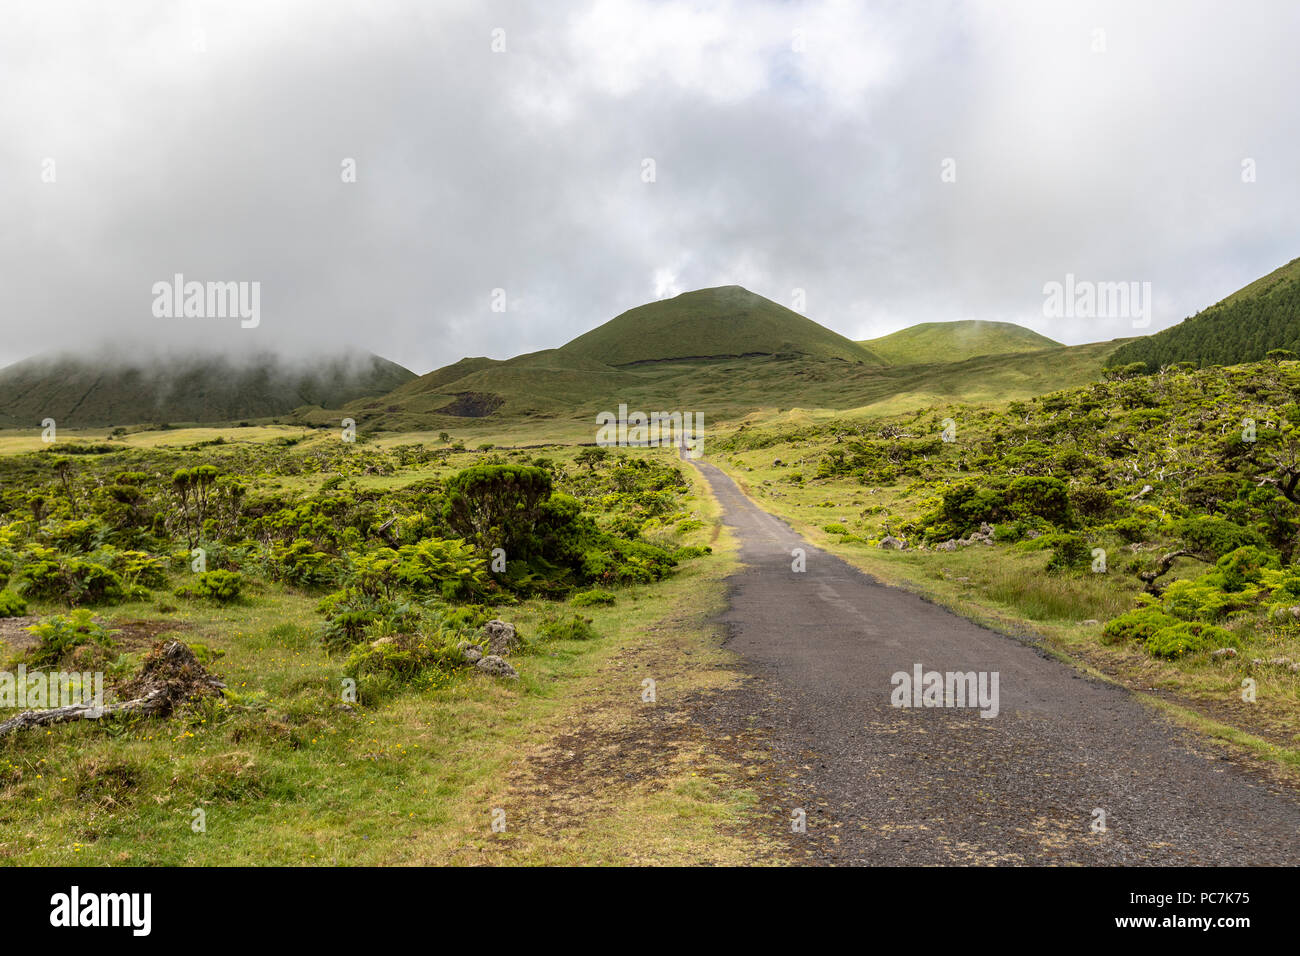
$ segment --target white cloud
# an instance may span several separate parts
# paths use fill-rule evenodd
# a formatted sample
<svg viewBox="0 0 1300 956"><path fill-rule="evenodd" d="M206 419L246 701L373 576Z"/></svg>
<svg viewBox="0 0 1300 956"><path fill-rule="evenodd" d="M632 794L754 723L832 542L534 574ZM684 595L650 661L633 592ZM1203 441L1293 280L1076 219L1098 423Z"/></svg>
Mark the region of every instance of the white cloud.
<svg viewBox="0 0 1300 956"><path fill-rule="evenodd" d="M1300 253L1293 243L1300 202L1294 110L1300 9L1288 4L986 2L882 5L841 2L594 2L569 5L451 2L135 4L127 14L92 1L16 0L0 11L0 167L0 270L8 315L0 360L106 336L121 342L210 340L231 346L250 333L215 326L161 326L149 315L150 284L172 274L263 282L262 344L358 343L422 371L472 353L499 357L556 345L658 294L736 282L788 304L793 288L806 289L809 316L858 339L916 322L958 318L1010 319L1071 343L1133 334L1125 323L1043 319L1042 285L1070 273L1096 281L1152 281L1157 306L1153 329L1171 324ZM505 287L514 308L493 314L489 294ZM358 182L339 182L343 158L356 158ZM1258 182L1240 182L1242 158L1257 161ZM45 157L57 160L57 183L40 181ZM943 158L956 160L957 182L940 181ZM1091 52L1094 28L1106 29L1106 53ZM492 30L505 30L507 52L491 52ZM641 181L643 158L656 160L656 182ZM196 9L205 50L193 48Z"/></svg>

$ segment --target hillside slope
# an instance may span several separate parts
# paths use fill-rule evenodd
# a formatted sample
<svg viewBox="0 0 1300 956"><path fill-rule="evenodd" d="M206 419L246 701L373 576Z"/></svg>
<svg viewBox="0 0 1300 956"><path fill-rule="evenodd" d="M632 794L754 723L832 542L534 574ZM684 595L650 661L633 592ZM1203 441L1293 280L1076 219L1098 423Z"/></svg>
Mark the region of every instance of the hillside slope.
<svg viewBox="0 0 1300 956"><path fill-rule="evenodd" d="M795 312L737 285L693 291L631 309L562 346L565 352L618 367L642 363L690 359L715 359L762 355L802 356L878 365L882 361L868 349Z"/></svg>
<svg viewBox="0 0 1300 956"><path fill-rule="evenodd" d="M1286 349L1300 354L1300 257L1251 283L1214 305L1172 327L1150 336L1135 340L1115 352L1111 361L1117 365L1141 362L1153 371L1164 365L1187 361L1199 365L1231 365L1260 360L1272 349Z"/></svg>
<svg viewBox="0 0 1300 956"><path fill-rule="evenodd" d="M36 357L0 369L0 426L38 426L45 418L53 418L59 426L72 427L171 422L217 422L260 419L285 415L301 405L338 408L361 396L383 394L415 378L413 372L377 356L339 355L300 363L270 354L262 354L247 360L234 360L223 357L197 356L182 360L116 361L101 363L72 357Z"/></svg>
<svg viewBox="0 0 1300 956"><path fill-rule="evenodd" d="M349 415L365 428L399 431L446 428L458 432L475 423L489 431L532 422L591 422L599 411L616 411L620 404L645 411L674 410L702 412L710 422L739 419L755 412L796 409L859 409L877 414L946 401L990 402L1025 398L1096 381L1120 340L1021 353L976 357L957 362L884 367L805 357L752 356L721 360L663 361L616 369L554 349L488 365L457 378L446 370L430 373L440 384L426 387L423 377L388 395L354 401L343 412L302 408L299 419L319 425Z"/></svg>
<svg viewBox="0 0 1300 956"><path fill-rule="evenodd" d="M921 323L884 336L859 343L893 366L921 363L955 362L978 356L1018 353L1057 347L1061 344L1034 331L1012 323L974 320Z"/></svg>

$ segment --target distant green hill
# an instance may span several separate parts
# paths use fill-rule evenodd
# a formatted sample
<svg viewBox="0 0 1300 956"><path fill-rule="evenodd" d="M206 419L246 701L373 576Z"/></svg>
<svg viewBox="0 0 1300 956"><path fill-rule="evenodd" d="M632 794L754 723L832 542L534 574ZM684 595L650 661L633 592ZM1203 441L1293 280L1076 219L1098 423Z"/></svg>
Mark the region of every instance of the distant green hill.
<svg viewBox="0 0 1300 956"><path fill-rule="evenodd" d="M1300 262L1298 258L1175 326L1128 343L1112 355L1110 364L1121 365L1141 362L1153 371L1162 366L1182 362L1190 362L1200 365L1231 365L1260 360L1272 349L1287 349L1300 354Z"/></svg>
<svg viewBox="0 0 1300 956"><path fill-rule="evenodd" d="M320 425L348 414L365 428L398 431L441 429L458 432L477 420L486 431L506 425L593 422L596 414L626 404L630 410L702 412L711 421L740 418L758 410L900 408L949 401L991 401L1027 397L1099 380L1104 363L1122 340L1067 347L1015 325L989 322L933 323L881 338L908 360L886 365L874 350L847 339L806 318L737 286L696 291L631 310L563 346L503 360L470 357L415 379L385 395L358 399L342 410L299 409L298 419Z"/></svg>
<svg viewBox="0 0 1300 956"><path fill-rule="evenodd" d="M708 421L734 420L759 410L871 408L889 412L947 401L977 402L1024 398L1096 381L1119 340L1011 354L978 356L958 362L904 365L885 367L817 358L764 355L715 360L662 361L615 369L556 349L489 365L455 379L446 369L431 373L441 384L426 388L423 377L385 396L358 400L342 411L300 410L297 417L311 423L335 422L342 413L354 417L362 427L392 431L447 430L460 434L474 421L489 429L528 423L591 422L599 411L616 411L619 404L644 411L691 411L704 413Z"/></svg>
<svg viewBox="0 0 1300 956"><path fill-rule="evenodd" d="M345 355L297 361L264 354L245 360L208 356L177 360L125 361L111 358L100 361L61 357L36 357L0 369L0 425L38 427L45 418L53 418L60 427L77 427L144 423L221 422L262 419L285 415L304 405L336 409L364 395L383 394L415 378L411 371L375 355Z"/></svg>
<svg viewBox="0 0 1300 956"><path fill-rule="evenodd" d="M1029 329L1011 323L979 320L921 323L891 334L859 343L892 365L906 365L922 363L955 362L978 356L1027 352L1048 348L1061 347L1059 343Z"/></svg>
<svg viewBox="0 0 1300 956"><path fill-rule="evenodd" d="M870 350L795 312L736 285L694 291L631 309L564 345L562 351L619 368L640 363L769 355L801 356L875 365L884 364Z"/></svg>

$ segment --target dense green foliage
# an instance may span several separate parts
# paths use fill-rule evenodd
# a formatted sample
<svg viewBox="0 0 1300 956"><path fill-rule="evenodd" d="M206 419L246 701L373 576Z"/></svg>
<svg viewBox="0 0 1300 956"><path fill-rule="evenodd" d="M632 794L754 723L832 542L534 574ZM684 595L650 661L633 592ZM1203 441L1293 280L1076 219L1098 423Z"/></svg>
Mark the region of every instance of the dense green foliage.
<svg viewBox="0 0 1300 956"><path fill-rule="evenodd" d="M322 640L330 650L348 651L353 673L375 679L445 672L455 646L471 639L495 605L509 605L526 596L561 598L586 587L576 604L613 602L612 585L658 581L701 550L681 547L677 527L699 527L682 503L687 486L675 459L613 454L589 457L568 467L521 453L476 455L461 469L445 469L455 448L434 450L414 443L383 451L341 442L336 446L317 442L310 447L204 444L202 464L193 464L194 448L107 451L73 458L44 452L0 458L0 617L62 606L77 608L74 619L51 618L46 659L93 639L84 609L172 594L217 605L255 606L270 588L318 595ZM548 623L554 636L589 638L581 617ZM366 483L369 475L403 476L405 481Z"/></svg>
<svg viewBox="0 0 1300 956"><path fill-rule="evenodd" d="M1276 349L1300 354L1300 258L1230 297L1160 333L1130 341L1115 351L1109 364L1121 366L1141 362L1150 372L1175 363L1189 362L1198 365L1231 365L1262 360Z"/></svg>

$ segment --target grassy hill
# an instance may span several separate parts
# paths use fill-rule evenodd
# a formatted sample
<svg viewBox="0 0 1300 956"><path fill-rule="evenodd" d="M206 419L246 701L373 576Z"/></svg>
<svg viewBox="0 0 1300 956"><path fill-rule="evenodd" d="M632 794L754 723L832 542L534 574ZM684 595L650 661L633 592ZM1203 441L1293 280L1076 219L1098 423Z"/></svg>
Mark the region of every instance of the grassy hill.
<svg viewBox="0 0 1300 956"><path fill-rule="evenodd" d="M907 408L939 401L993 401L1022 398L1095 381L1119 341L1066 347L1014 324L985 322L933 323L882 338L896 358L906 352L906 360L886 365L876 351L853 342L792 311L736 286L695 291L631 310L561 347L502 360L468 358L415 379L386 395L356 400L342 410L300 410L299 421L322 425L346 413L367 429L401 433L433 429L495 437L521 421L552 437L588 427L598 413L626 404L632 411L700 411L709 421L740 420L756 412Z"/></svg>
<svg viewBox="0 0 1300 956"><path fill-rule="evenodd" d="M1232 365L1262 359L1271 349L1286 349L1300 354L1300 262L1299 258L1246 286L1214 305L1170 328L1132 342L1115 352L1112 361L1116 366L1140 362L1153 371L1164 365L1186 362L1202 365Z"/></svg>
<svg viewBox="0 0 1300 956"><path fill-rule="evenodd" d="M211 356L194 357L182 361L157 359L145 362L96 362L81 358L37 357L0 369L0 426L37 427L44 418L53 418L59 426L75 427L170 422L223 422L262 419L285 415L302 405L337 408L361 396L385 393L415 378L413 372L377 356L337 356L298 363L267 353L245 361Z"/></svg>
<svg viewBox="0 0 1300 956"><path fill-rule="evenodd" d="M693 291L631 309L561 347L564 352L619 367L642 363L690 359L716 359L763 355L803 356L877 365L884 363L864 347L787 308L735 285Z"/></svg>
<svg viewBox="0 0 1300 956"><path fill-rule="evenodd" d="M961 361L972 357L1026 352L1048 348L1060 347L1060 343L1031 330L1011 323L974 320L921 323L891 334L859 343L892 365Z"/></svg>
<svg viewBox="0 0 1300 956"><path fill-rule="evenodd" d="M796 409L857 409L879 413L945 401L997 401L1022 398L1095 382L1120 340L1013 354L975 357L959 362L884 367L815 358L765 355L716 360L663 361L616 368L573 356L563 350L550 350L480 367L458 378L444 368L414 381L388 395L355 401L343 411L299 410L299 420L316 424L332 422L347 413L365 428L401 432L446 429L460 435L468 430L494 439L521 423L555 436L554 426L567 422L586 431L598 411L615 411L621 402L640 410L687 410L705 413L707 421L739 420L757 411L765 413Z"/></svg>

